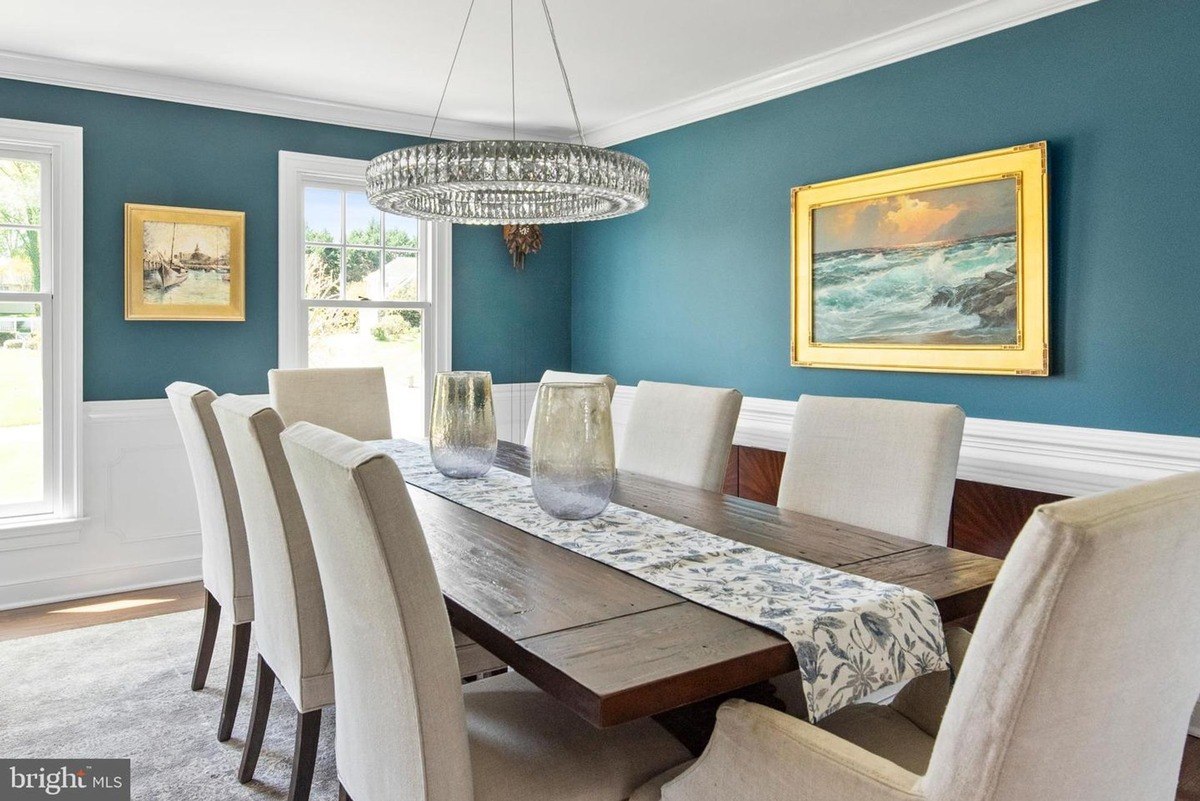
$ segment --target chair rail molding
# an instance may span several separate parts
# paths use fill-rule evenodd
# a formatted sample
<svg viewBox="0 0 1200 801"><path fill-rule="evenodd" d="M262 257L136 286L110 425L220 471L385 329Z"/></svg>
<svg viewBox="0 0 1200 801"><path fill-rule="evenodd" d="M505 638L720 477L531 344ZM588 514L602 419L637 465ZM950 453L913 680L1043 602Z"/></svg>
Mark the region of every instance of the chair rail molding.
<svg viewBox="0 0 1200 801"><path fill-rule="evenodd" d="M1200 438L981 418L966 419L957 477L962 479L1071 496L1078 496L1112 489L1181 472L1200 470ZM734 438L734 444L778 451L787 451L796 402L775 399L745 397ZM619 386L614 397L614 425L620 432L636 388Z"/></svg>

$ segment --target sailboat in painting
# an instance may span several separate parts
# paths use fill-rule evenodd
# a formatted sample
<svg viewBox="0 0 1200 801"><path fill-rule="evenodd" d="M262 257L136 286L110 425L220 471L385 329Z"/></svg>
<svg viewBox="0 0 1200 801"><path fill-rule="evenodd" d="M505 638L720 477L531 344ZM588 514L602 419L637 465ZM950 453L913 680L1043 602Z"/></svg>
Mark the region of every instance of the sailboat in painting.
<svg viewBox="0 0 1200 801"><path fill-rule="evenodd" d="M159 288L167 289L182 283L188 279L189 275L187 268L173 265L169 260L159 254L158 258L144 261L144 271L150 279L156 283Z"/></svg>

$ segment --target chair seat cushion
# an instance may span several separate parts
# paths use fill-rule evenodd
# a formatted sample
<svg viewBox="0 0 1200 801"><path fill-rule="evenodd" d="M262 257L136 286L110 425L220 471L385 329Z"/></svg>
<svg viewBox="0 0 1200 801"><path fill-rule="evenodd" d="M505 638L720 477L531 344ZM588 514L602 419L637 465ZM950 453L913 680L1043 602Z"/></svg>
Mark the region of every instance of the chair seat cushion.
<svg viewBox="0 0 1200 801"><path fill-rule="evenodd" d="M843 708L824 719L818 724L820 728L890 761L915 774L925 775L935 740L907 718L888 706L865 703L860 703Z"/></svg>
<svg viewBox="0 0 1200 801"><path fill-rule="evenodd" d="M605 729L596 729L518 674L512 672L465 685L463 691L476 801L533 801L538 798L559 801L622 801L644 782L692 757L688 751L654 721L647 719Z"/></svg>
<svg viewBox="0 0 1200 801"><path fill-rule="evenodd" d="M693 765L696 760L690 760L660 774L644 784L630 797L629 801L660 801L664 786Z"/></svg>

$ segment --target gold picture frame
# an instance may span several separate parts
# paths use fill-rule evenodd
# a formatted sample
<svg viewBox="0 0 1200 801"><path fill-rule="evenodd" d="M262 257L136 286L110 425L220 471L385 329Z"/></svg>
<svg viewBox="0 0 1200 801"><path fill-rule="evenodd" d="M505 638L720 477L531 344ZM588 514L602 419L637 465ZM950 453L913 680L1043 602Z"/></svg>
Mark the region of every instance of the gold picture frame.
<svg viewBox="0 0 1200 801"><path fill-rule="evenodd" d="M1045 141L794 188L792 192L792 285L791 362L794 366L854 369L1045 376L1049 373L1048 251L1048 189Z"/></svg>
<svg viewBox="0 0 1200 801"><path fill-rule="evenodd" d="M245 321L244 212L174 207L126 203L125 208L125 320Z"/></svg>

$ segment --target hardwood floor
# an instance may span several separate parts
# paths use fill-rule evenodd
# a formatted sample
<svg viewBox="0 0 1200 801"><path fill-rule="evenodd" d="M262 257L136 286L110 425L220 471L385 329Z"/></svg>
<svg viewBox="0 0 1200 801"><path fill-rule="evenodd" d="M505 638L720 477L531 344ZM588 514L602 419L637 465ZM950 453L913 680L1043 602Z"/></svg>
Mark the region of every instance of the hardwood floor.
<svg viewBox="0 0 1200 801"><path fill-rule="evenodd" d="M1185 748L1177 792L1176 801L1200 801L1200 739L1188 736Z"/></svg>
<svg viewBox="0 0 1200 801"><path fill-rule="evenodd" d="M201 608L204 602L204 590L200 581L185 584L154 588L38 606L0 611L0 641L44 634L96 625L123 621Z"/></svg>
<svg viewBox="0 0 1200 801"><path fill-rule="evenodd" d="M204 601L203 587L199 582L144 590L0 612L0 641L152 616L201 608ZM1200 801L1200 739L1188 736L1183 757L1176 801Z"/></svg>

